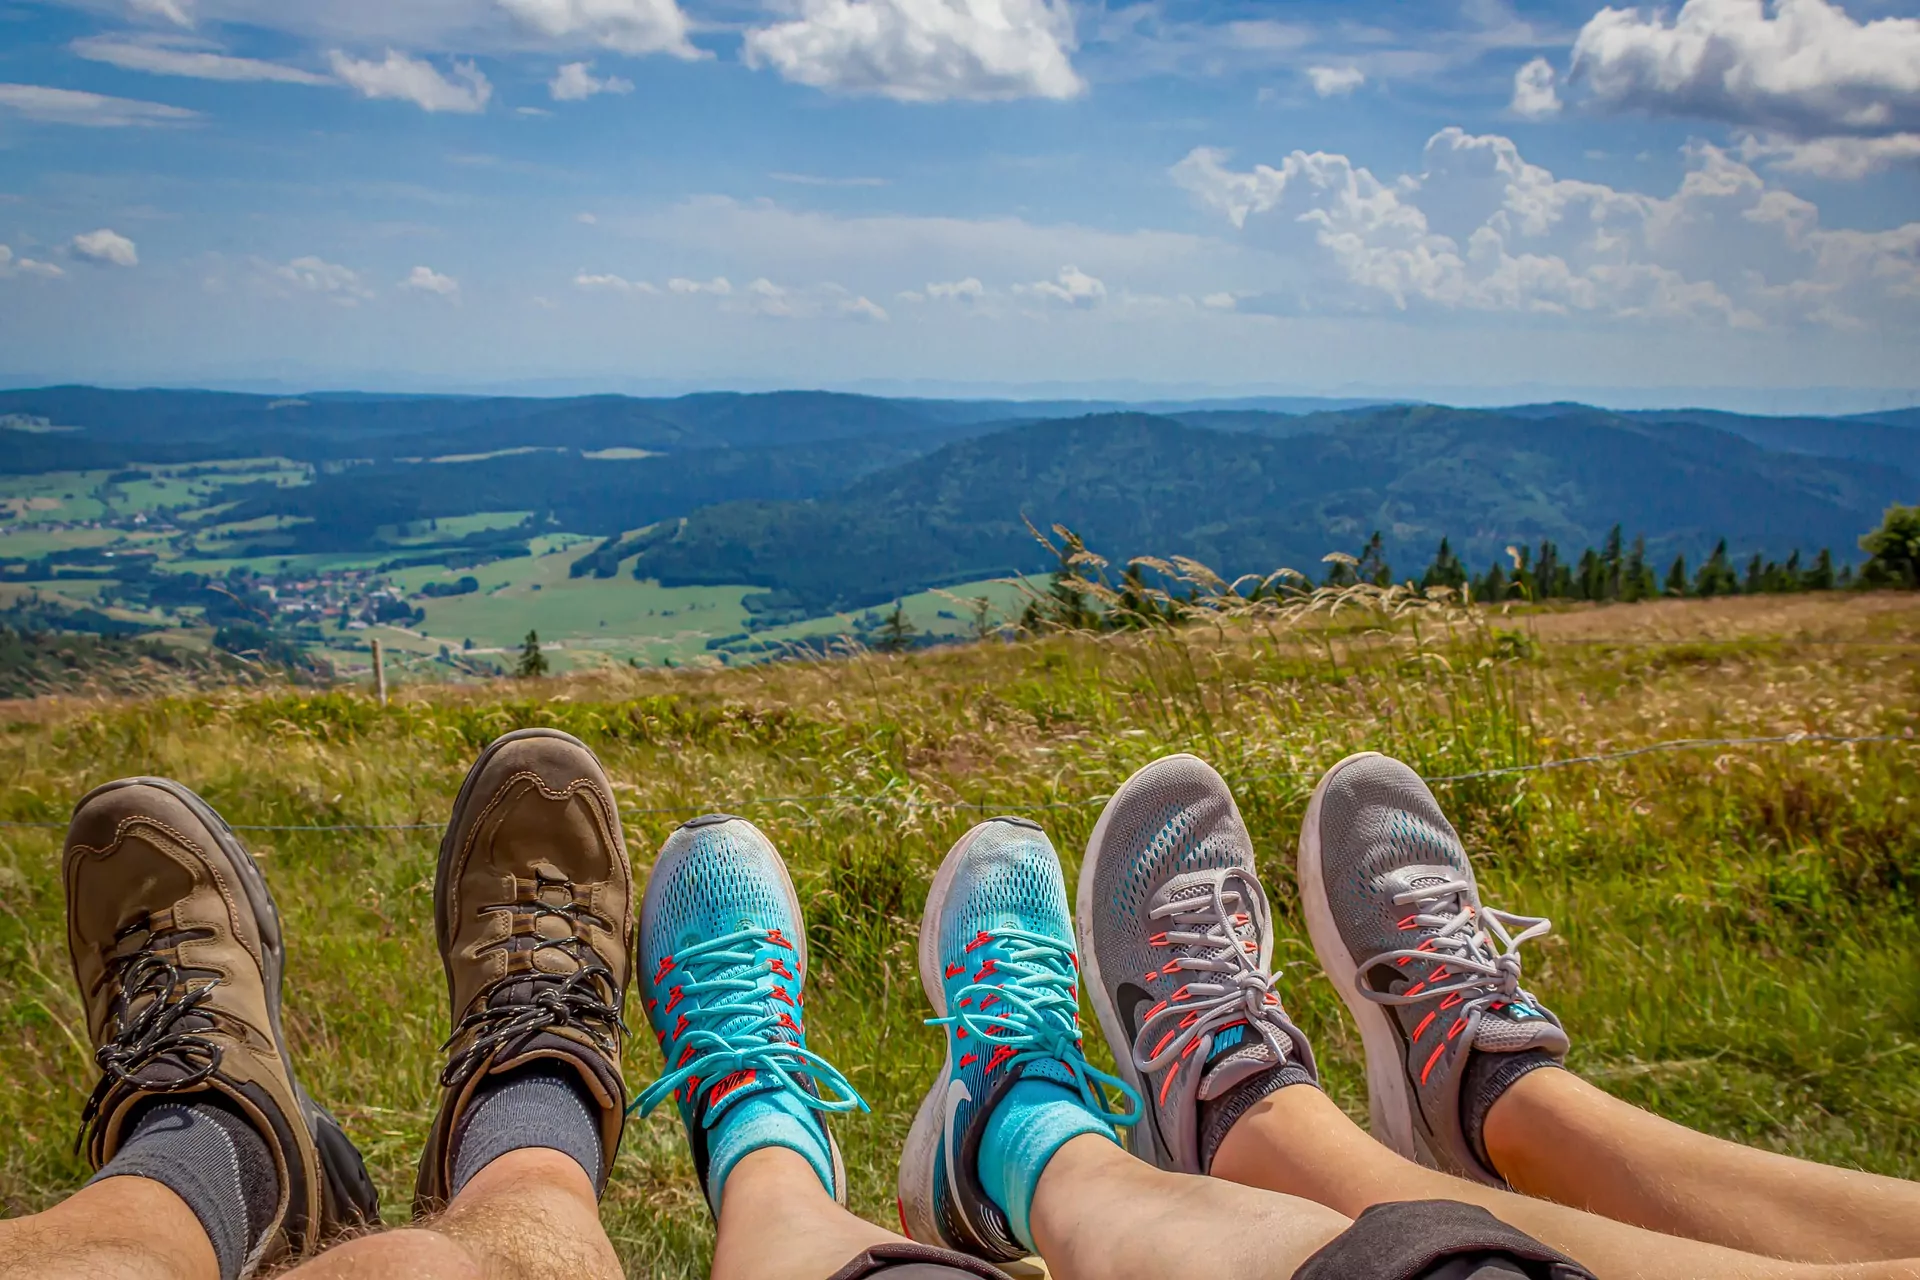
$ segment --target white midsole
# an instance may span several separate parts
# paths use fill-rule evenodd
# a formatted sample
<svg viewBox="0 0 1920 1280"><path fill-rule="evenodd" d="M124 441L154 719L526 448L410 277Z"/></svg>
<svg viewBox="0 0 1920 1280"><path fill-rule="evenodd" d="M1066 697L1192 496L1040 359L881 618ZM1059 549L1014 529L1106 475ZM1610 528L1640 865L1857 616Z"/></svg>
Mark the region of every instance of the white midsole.
<svg viewBox="0 0 1920 1280"><path fill-rule="evenodd" d="M909 1238L923 1244L946 1245L935 1205L935 1172L945 1128L947 1087L953 1073L952 1036L947 1034L943 1067L918 1108L902 1153L897 1184L902 1225ZM991 821L973 826L950 850L933 879L922 916L918 941L918 967L924 992L937 1017L947 1016L943 966L939 959L938 921L967 847Z"/></svg>
<svg viewBox="0 0 1920 1280"><path fill-rule="evenodd" d="M1320 829L1323 796L1335 775L1347 765L1380 753L1363 752L1348 756L1332 767L1316 786L1303 821L1299 848L1298 879L1310 936L1321 967L1342 998L1360 1030L1366 1059L1372 1136L1410 1161L1421 1159L1413 1119L1416 1102L1408 1090L1400 1040L1387 1009L1359 994L1356 966L1333 918L1325 885Z"/></svg>

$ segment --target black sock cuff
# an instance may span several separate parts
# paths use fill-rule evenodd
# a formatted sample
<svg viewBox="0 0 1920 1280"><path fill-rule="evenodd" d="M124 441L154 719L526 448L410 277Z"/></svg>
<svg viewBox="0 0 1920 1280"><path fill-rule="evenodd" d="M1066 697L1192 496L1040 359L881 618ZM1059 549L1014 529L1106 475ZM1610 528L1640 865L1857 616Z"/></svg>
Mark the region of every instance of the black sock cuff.
<svg viewBox="0 0 1920 1280"><path fill-rule="evenodd" d="M1207 1173L1220 1146L1233 1126L1260 1101L1281 1089L1299 1084L1319 1086L1314 1074L1298 1063L1288 1061L1252 1077L1235 1086L1222 1098L1201 1104L1202 1131L1199 1151L1201 1172Z"/></svg>
<svg viewBox="0 0 1920 1280"><path fill-rule="evenodd" d="M1473 1155L1484 1168L1499 1175L1485 1148L1483 1132L1486 1119L1492 1107L1514 1083L1532 1071L1545 1068L1564 1068L1563 1060L1540 1050L1527 1050L1513 1053L1474 1052L1468 1066L1468 1075L1461 1092L1462 1124Z"/></svg>

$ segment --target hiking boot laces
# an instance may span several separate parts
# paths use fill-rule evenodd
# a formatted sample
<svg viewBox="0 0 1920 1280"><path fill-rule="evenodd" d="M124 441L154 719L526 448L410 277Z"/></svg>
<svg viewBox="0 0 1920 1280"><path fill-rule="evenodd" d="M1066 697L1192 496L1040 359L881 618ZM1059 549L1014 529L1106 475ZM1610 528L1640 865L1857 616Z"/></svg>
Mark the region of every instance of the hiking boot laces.
<svg viewBox="0 0 1920 1280"><path fill-rule="evenodd" d="M646 1116L685 1086L685 1101L692 1102L702 1081L757 1080L762 1069L796 1100L819 1112L838 1113L869 1108L840 1070L800 1044L801 1029L787 1008L792 1000L775 979L785 975L784 963L778 960L756 967L755 956L761 946L792 947L778 930L747 928L702 942L663 958L654 986L676 969L683 974L664 1010L673 1013L681 1001L688 1001L678 1024L679 1057L673 1068L642 1092L629 1109ZM711 1125L720 1113L709 1107L705 1123Z"/></svg>
<svg viewBox="0 0 1920 1280"><path fill-rule="evenodd" d="M458 1088L487 1063L501 1046L533 1033L572 1027L584 1033L594 1047L610 1058L618 1058L618 1037L627 1031L617 1003L619 993L611 970L599 959L581 930L586 923L610 930L609 923L572 898L576 888L570 880L545 876L536 871L531 894L515 901L481 908L525 914L530 931L546 918L565 920L570 932L559 938L542 938L526 949L530 967L495 981L442 1045L443 1052L469 1031L480 1028L471 1045L450 1060L441 1077L444 1087ZM557 950L574 961L576 970L563 978L531 969L531 956L545 950ZM547 902L540 894L551 888L563 888L571 899L562 906ZM523 984L528 989L519 997L496 1001L495 996Z"/></svg>
<svg viewBox="0 0 1920 1280"><path fill-rule="evenodd" d="M1132 1126L1141 1119L1141 1101L1133 1089L1117 1077L1095 1068L1086 1059L1078 1023L1078 965L1071 948L1053 937L1013 927L981 931L965 949L970 952L998 942L1005 956L985 960L969 984L956 990L949 1015L926 1020L926 1025L958 1028L960 1037L979 1036L982 1047L990 1045L987 1072L1003 1067L1014 1070L1029 1062L1052 1060L1064 1065L1086 1108L1115 1126ZM1109 1103L1109 1091L1128 1103L1128 1111L1116 1111ZM990 976L1000 979L997 985L982 980Z"/></svg>
<svg viewBox="0 0 1920 1280"><path fill-rule="evenodd" d="M106 1099L122 1084L147 1093L176 1093L198 1088L215 1074L223 1058L224 1046L206 1034L214 1026L213 1011L206 1007L221 979L214 973L197 982L189 981L181 966L166 957L182 943L210 938L211 930L162 927L146 915L117 931L106 951L106 972L100 985L118 984L111 1008L111 1029L94 1055L102 1074L83 1108L76 1151L102 1116ZM157 1076L149 1068L164 1061L177 1071Z"/></svg>
<svg viewBox="0 0 1920 1280"><path fill-rule="evenodd" d="M1161 976L1190 973L1203 976L1185 981L1171 996L1152 1007L1142 1022L1133 1049L1135 1067L1143 1073L1158 1072L1194 1053L1196 1042L1238 1022L1254 1027L1280 1017L1281 999L1274 991L1280 976L1263 972L1258 958L1260 926L1269 911L1259 883L1243 869L1227 869L1203 892L1153 907L1148 920L1167 924L1165 930L1149 937L1149 947L1187 948L1158 971ZM1292 1043L1289 1033L1272 1038L1282 1047Z"/></svg>
<svg viewBox="0 0 1920 1280"><path fill-rule="evenodd" d="M1400 968L1418 961L1440 962L1425 978L1398 992L1374 990L1364 979L1357 984L1361 995L1380 1004L1399 1006L1441 998L1443 1008L1458 1009L1456 1020L1477 1019L1483 1013L1509 1003L1537 1003L1520 986L1521 960L1517 950L1524 943L1550 932L1550 918L1516 915L1479 904L1472 882L1453 878L1411 888L1394 896L1395 906L1411 905L1416 909L1397 924L1399 931L1412 932L1431 929L1433 933L1416 947L1387 951L1359 966L1359 975L1370 974L1374 967L1389 962Z"/></svg>

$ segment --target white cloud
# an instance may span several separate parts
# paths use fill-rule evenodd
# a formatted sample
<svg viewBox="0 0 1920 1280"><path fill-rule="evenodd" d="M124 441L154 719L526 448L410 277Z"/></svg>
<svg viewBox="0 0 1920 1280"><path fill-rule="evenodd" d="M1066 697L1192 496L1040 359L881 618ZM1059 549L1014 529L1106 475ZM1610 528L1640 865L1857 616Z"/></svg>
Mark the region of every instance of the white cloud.
<svg viewBox="0 0 1920 1280"><path fill-rule="evenodd" d="M201 118L198 112L163 104L108 96L87 92L23 84L0 84L0 108L10 109L36 121L91 127L146 127L185 123Z"/></svg>
<svg viewBox="0 0 1920 1280"><path fill-rule="evenodd" d="M1071 307L1095 307L1106 300L1107 290L1104 282L1070 265L1062 268L1055 280L1046 280L1014 286L1013 291L1017 294L1036 297L1064 304Z"/></svg>
<svg viewBox="0 0 1920 1280"><path fill-rule="evenodd" d="M1586 24L1574 45L1571 75L1583 85L1594 107L1693 116L1804 138L1920 131L1920 19L1891 17L1860 23L1828 0L1774 0L1770 14L1764 0L1688 0L1675 16L1606 7Z"/></svg>
<svg viewBox="0 0 1920 1280"><path fill-rule="evenodd" d="M634 87L630 81L614 76L599 78L593 76L590 63L576 62L563 65L549 85L550 96L556 101L580 101L601 93L630 94Z"/></svg>
<svg viewBox="0 0 1920 1280"><path fill-rule="evenodd" d="M1902 133L1874 138L1842 136L1799 141L1777 135L1744 138L1739 148L1743 158L1763 160L1775 169L1831 179L1856 180L1894 166L1920 163L1920 133Z"/></svg>
<svg viewBox="0 0 1920 1280"><path fill-rule="evenodd" d="M170 42L101 36L75 40L69 48L80 57L135 71L219 81L263 81L313 85L332 84L332 78L282 64L233 56L205 49L181 47Z"/></svg>
<svg viewBox="0 0 1920 1280"><path fill-rule="evenodd" d="M925 290L925 296L933 300L978 301L986 292L981 281L974 277L968 277L961 280L949 282L935 282L927 284Z"/></svg>
<svg viewBox="0 0 1920 1280"><path fill-rule="evenodd" d="M1322 98L1349 95L1365 82L1366 76L1358 67L1350 66L1313 66L1307 69L1307 75L1316 94Z"/></svg>
<svg viewBox="0 0 1920 1280"><path fill-rule="evenodd" d="M266 266L266 278L283 293L294 292L315 294L343 306L353 306L374 296L357 272L344 266L327 262L315 256L303 256L285 264Z"/></svg>
<svg viewBox="0 0 1920 1280"><path fill-rule="evenodd" d="M706 56L688 41L688 18L673 0L499 0L501 7L531 29L554 40L585 40L611 50L630 55L666 53L689 60Z"/></svg>
<svg viewBox="0 0 1920 1280"><path fill-rule="evenodd" d="M742 53L749 66L769 66L790 81L839 92L876 94L904 101L927 102L954 99L1001 100L1034 97L1061 99L1077 96L1086 87L1070 62L1074 39L1072 12L1066 0L801 0L798 19L747 31Z"/></svg>
<svg viewBox="0 0 1920 1280"><path fill-rule="evenodd" d="M59 278L66 273L56 265L24 257L16 258L8 245L0 244L0 280L15 275L37 276L44 278Z"/></svg>
<svg viewBox="0 0 1920 1280"><path fill-rule="evenodd" d="M159 17L183 27L193 26L191 5L184 0L128 0L128 7L134 14L144 14Z"/></svg>
<svg viewBox="0 0 1920 1280"><path fill-rule="evenodd" d="M1546 58L1533 58L1516 72L1510 108L1517 115L1530 119L1542 119L1559 113L1562 106L1557 90L1557 78L1553 67Z"/></svg>
<svg viewBox="0 0 1920 1280"><path fill-rule="evenodd" d="M109 229L102 229L74 236L67 249L74 257L98 265L130 268L138 265L137 249L133 241Z"/></svg>
<svg viewBox="0 0 1920 1280"><path fill-rule="evenodd" d="M1234 310L1237 305L1237 298L1231 292L1217 292L1204 296L1201 300L1201 305L1207 308L1217 310Z"/></svg>
<svg viewBox="0 0 1920 1280"><path fill-rule="evenodd" d="M400 284L401 288L434 294L444 297L457 296L460 287L457 280L424 266L416 266Z"/></svg>
<svg viewBox="0 0 1920 1280"><path fill-rule="evenodd" d="M667 282L667 287L673 294L686 295L709 294L717 296L730 296L734 290L730 282L725 277L716 277L710 281L703 282L681 277L674 277Z"/></svg>
<svg viewBox="0 0 1920 1280"><path fill-rule="evenodd" d="M647 281L630 281L615 274L590 274L582 271L574 279L575 286L585 291L599 291L626 294L657 295L660 291Z"/></svg>
<svg viewBox="0 0 1920 1280"><path fill-rule="evenodd" d="M1268 272L1275 285L1262 299L1239 298L1241 307L1290 313L1425 308L1638 320L1709 322L1741 328L1807 323L1849 328L1885 321L1911 323L1920 307L1920 221L1876 232L1822 230L1817 209L1716 147L1695 146L1679 190L1665 199L1562 178L1524 160L1506 137L1470 135L1456 128L1441 131L1428 142L1421 172L1385 182L1340 154L1294 152L1278 165L1233 171L1220 151L1198 148L1173 169L1174 178L1288 269Z"/></svg>
<svg viewBox="0 0 1920 1280"><path fill-rule="evenodd" d="M490 83L474 64L455 62L450 79L425 60L412 58L390 49L382 63L356 59L336 50L329 55L335 75L367 98L410 101L429 112L477 113L483 111L493 92Z"/></svg>

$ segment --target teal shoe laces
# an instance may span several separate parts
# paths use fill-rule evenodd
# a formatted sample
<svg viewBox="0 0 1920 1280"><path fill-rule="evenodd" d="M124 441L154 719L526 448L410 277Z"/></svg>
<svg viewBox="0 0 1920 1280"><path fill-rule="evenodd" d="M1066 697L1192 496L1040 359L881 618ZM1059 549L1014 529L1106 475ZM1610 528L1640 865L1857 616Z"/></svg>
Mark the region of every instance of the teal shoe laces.
<svg viewBox="0 0 1920 1280"><path fill-rule="evenodd" d="M928 1019L926 1025L958 1028L978 1038L990 1072L1003 1067L1012 1071L1029 1062L1055 1061L1066 1069L1085 1107L1109 1123L1120 1128L1138 1123L1142 1114L1140 1096L1124 1081L1094 1067L1086 1059L1077 1020L1079 972L1071 948L1053 937L1010 927L980 932L967 947L969 953L999 943L1004 954L983 961L969 983L953 994L947 1017ZM1109 1090L1129 1105L1123 1114L1109 1105Z"/></svg>
<svg viewBox="0 0 1920 1280"><path fill-rule="evenodd" d="M745 1070L763 1071L800 1102L816 1111L836 1113L870 1109L842 1073L799 1042L801 1030L786 1008L787 996L770 964L755 965L757 953L766 946L788 946L775 930L745 929L695 944L671 956L672 969L693 980L678 982L679 1002L668 1011L677 1012L687 1025L674 1039L681 1061L639 1095L629 1110L646 1116L689 1081L719 1081ZM785 1027L795 1038L787 1041L772 1032ZM705 1122L711 1127L718 1114L710 1108Z"/></svg>

